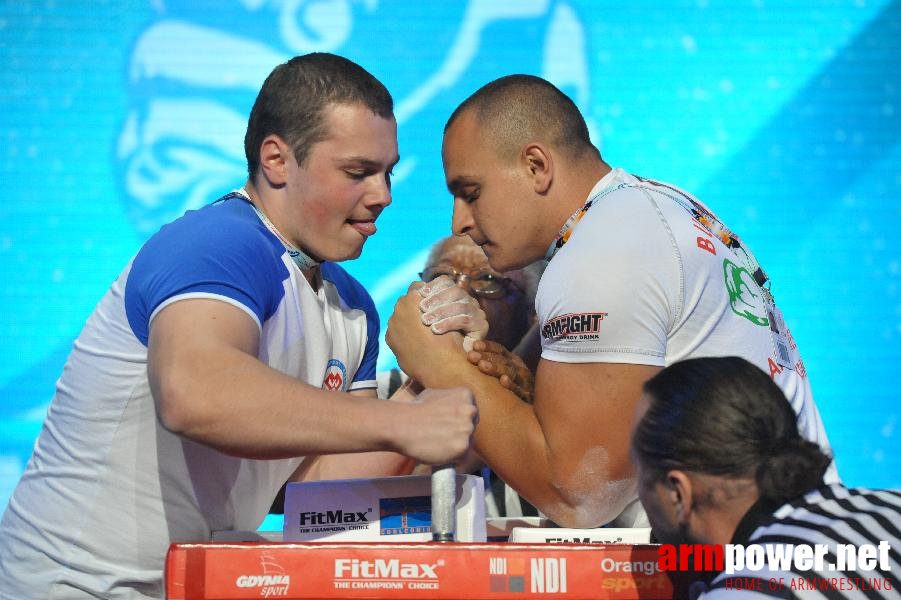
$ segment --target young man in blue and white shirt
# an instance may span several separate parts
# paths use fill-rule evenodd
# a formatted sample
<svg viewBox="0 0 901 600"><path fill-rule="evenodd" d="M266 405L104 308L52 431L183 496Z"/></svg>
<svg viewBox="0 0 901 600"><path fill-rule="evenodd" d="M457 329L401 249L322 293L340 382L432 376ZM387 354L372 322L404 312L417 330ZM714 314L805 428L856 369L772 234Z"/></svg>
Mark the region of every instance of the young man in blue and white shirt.
<svg viewBox="0 0 901 600"><path fill-rule="evenodd" d="M441 465L461 457L468 449L477 413L468 390L427 390L414 403L377 400L375 369L380 324L370 296L337 262L356 258L390 200L390 174L399 157L392 97L380 82L355 63L329 53L296 57L275 69L263 85L251 113L245 141L249 178L243 188L162 228L138 252L91 314L67 361L33 455L0 523L0 598L162 598L163 559L171 542L209 540L213 530L253 530L263 520L278 489L290 478L370 476L404 473L416 462Z"/></svg>

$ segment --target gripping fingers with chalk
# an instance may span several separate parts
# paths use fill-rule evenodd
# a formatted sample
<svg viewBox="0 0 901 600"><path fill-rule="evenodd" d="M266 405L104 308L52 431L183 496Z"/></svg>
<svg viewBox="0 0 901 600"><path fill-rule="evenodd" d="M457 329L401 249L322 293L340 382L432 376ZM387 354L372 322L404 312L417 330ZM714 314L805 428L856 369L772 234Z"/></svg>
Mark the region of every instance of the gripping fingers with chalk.
<svg viewBox="0 0 901 600"><path fill-rule="evenodd" d="M483 339L487 335L488 329L487 317L475 299L464 290L457 286L449 277L442 275L418 289L423 298L419 304L422 314L422 322L430 327L434 334L442 334L452 331L458 331L464 335L463 347L467 352L471 350L473 342Z"/></svg>

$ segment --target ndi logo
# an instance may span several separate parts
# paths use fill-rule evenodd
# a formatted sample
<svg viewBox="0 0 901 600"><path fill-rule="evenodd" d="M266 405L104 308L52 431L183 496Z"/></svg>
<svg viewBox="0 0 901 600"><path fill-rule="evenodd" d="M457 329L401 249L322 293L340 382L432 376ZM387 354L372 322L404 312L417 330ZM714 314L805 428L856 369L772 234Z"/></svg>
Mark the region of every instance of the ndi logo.
<svg viewBox="0 0 901 600"><path fill-rule="evenodd" d="M525 592L526 572L526 568L525 559L520 557L490 557L489 562L489 583L491 592L514 592L521 593Z"/></svg>
<svg viewBox="0 0 901 600"><path fill-rule="evenodd" d="M530 558L531 593L567 593L567 579L566 558Z"/></svg>

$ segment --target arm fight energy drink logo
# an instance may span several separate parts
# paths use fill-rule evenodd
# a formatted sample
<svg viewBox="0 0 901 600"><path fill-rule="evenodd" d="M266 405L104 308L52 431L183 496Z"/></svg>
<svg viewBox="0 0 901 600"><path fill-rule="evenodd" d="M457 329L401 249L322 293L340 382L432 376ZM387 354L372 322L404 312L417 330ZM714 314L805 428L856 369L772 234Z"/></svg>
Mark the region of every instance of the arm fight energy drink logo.
<svg viewBox="0 0 901 600"><path fill-rule="evenodd" d="M549 319L542 327L542 338L553 340L568 339L572 340L597 339L600 328L600 323L607 317L608 313L571 313Z"/></svg>

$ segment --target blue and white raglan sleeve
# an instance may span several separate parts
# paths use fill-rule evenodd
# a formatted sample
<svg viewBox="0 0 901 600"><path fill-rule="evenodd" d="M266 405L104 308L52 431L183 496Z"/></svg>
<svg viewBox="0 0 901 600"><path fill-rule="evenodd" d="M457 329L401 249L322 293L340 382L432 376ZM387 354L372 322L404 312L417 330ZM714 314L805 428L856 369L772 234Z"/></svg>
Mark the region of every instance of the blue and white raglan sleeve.
<svg viewBox="0 0 901 600"><path fill-rule="evenodd" d="M125 289L126 314L133 333L145 346L148 342L150 322L166 306L181 299L196 298L212 298L227 302L246 312L260 327L276 308L284 292L280 282L289 275L278 257L282 249L273 245L271 240L257 227L253 213L242 214L240 205L226 202L191 212L163 228L146 243L134 258ZM259 260L270 253L274 260Z"/></svg>

